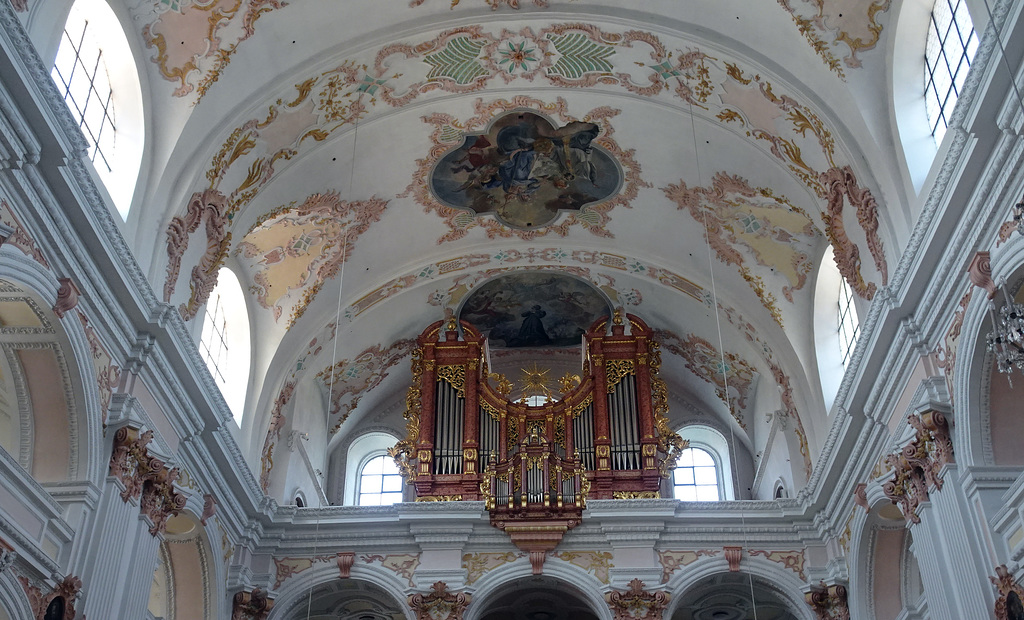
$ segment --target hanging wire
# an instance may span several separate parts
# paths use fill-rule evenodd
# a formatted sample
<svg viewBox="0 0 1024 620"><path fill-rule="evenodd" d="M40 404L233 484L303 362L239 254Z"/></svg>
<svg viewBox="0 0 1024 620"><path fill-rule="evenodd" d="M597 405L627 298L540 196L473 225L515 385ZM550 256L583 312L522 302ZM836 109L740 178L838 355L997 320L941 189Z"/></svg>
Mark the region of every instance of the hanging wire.
<svg viewBox="0 0 1024 620"><path fill-rule="evenodd" d="M348 245L349 231L347 227L342 237L342 251L334 331L330 371L329 396L327 401L328 413L332 407L334 386L337 375L334 368L337 361L337 354L340 326L340 318L342 306L342 298ZM351 154L349 181L346 191L346 202L351 206L353 180L358 141L359 118L357 110L354 126L354 136ZM320 510L316 516L316 523L311 562L315 563L319 539L320 517ZM311 607L314 584L311 583L307 599L307 620L311 617ZM322 489L324 497L327 493ZM323 503L319 508L323 509Z"/></svg>
<svg viewBox="0 0 1024 620"><path fill-rule="evenodd" d="M712 295L721 363L723 386L728 411L731 417L733 413L732 399L729 392L729 385L722 327L717 297L717 290L713 264L713 259L708 222L708 208L706 202L701 201L701 208L707 251ZM692 101L689 101L691 128L699 188L703 188L702 174L700 165ZM754 620L758 620L757 607L752 574L748 572L751 603L753 611ZM745 550L748 546L747 531L744 511L741 505L739 510L743 535L743 546ZM729 423L731 449L734 453L736 449L735 424Z"/></svg>

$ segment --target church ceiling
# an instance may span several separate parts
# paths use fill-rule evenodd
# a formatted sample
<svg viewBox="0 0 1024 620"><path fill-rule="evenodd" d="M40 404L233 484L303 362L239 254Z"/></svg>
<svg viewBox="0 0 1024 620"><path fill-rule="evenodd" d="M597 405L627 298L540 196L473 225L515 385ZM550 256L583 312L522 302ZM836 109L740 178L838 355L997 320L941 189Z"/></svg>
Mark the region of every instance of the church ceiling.
<svg viewBox="0 0 1024 620"><path fill-rule="evenodd" d="M761 433L764 412L783 411L808 465L816 430L806 411L822 409L813 348L814 284L825 248L832 244L840 271L861 298L870 299L884 284L899 247L889 222L903 220L902 207L888 204L890 174L871 167L873 120L855 102L866 86L883 79L889 1L848 0L656 1L631 10L603 0L404 0L382 12L374 2L353 0L343 12L327 0L126 0L148 73L149 104L155 117L154 160L167 162L150 177L136 243L160 246L149 267L153 280L186 320L197 318L224 265L236 271L249 296L255 346L257 428L252 441L268 465L304 379L324 394L327 431L343 435L367 409L393 402L404 389L415 335L429 322L458 314L521 343L525 312L544 312L545 330L569 316L588 325L598 305L634 312L660 331L667 373L740 432ZM488 315L510 291L537 288L535 281L559 280L550 297ZM602 302L568 309L584 289Z"/></svg>

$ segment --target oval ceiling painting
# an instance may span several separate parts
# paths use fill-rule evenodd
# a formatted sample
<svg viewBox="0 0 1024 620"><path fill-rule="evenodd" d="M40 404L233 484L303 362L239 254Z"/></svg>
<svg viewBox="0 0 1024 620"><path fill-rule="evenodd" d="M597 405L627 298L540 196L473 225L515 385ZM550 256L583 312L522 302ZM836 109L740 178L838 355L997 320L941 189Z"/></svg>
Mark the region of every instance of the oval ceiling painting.
<svg viewBox="0 0 1024 620"><path fill-rule="evenodd" d="M496 119L484 133L466 135L463 144L441 158L431 173L430 186L435 196L445 205L469 211L475 215L492 214L505 224L522 229L532 229L550 224L562 210L578 211L585 206L603 201L617 194L622 184L621 168L612 156L594 143L602 128L594 123L575 121L559 127L540 114L525 110L515 110Z"/></svg>
<svg viewBox="0 0 1024 620"><path fill-rule="evenodd" d="M543 272L519 272L498 277L475 288L465 301L459 313L459 318L468 322L487 335L492 347L567 347L579 345L583 334L599 318L611 316L611 305L605 296L588 283L570 276Z"/></svg>

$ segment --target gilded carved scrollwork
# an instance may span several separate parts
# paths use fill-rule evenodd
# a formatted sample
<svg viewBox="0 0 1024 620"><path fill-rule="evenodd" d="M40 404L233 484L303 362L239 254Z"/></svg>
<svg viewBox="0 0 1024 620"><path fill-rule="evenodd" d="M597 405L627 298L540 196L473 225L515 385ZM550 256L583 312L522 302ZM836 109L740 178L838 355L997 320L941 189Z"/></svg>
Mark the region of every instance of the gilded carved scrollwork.
<svg viewBox="0 0 1024 620"><path fill-rule="evenodd" d="M629 590L625 592L612 591L605 596L614 615L615 620L661 620L663 612L667 606L670 599L669 595L663 591L651 592L645 590L643 581L634 578L629 584Z"/></svg>
<svg viewBox="0 0 1024 620"><path fill-rule="evenodd" d="M465 366L459 365L442 365L437 368L437 376L438 380L444 380L452 386L456 391L458 396L464 398L465 396L465 376L466 370Z"/></svg>
<svg viewBox="0 0 1024 620"><path fill-rule="evenodd" d="M654 419L658 441L658 450L666 454L659 467L660 476L667 479L675 467L680 454L688 447L689 443L669 428L667 414L669 410L667 384L658 375L662 363L659 343L652 340L648 346L650 361L651 389L653 405Z"/></svg>
<svg viewBox="0 0 1024 620"><path fill-rule="evenodd" d="M617 385L626 375L635 375L635 367L633 359L626 359L624 360L607 360L606 366L607 388L607 393L614 393Z"/></svg>
<svg viewBox="0 0 1024 620"><path fill-rule="evenodd" d="M415 442L419 436L421 399L420 381L424 368L422 347L417 347L412 354L412 380L406 396L406 408L402 415L406 421L406 437L388 449L388 455L392 457L408 484L413 483L416 478L416 472L414 466L409 462L413 457Z"/></svg>

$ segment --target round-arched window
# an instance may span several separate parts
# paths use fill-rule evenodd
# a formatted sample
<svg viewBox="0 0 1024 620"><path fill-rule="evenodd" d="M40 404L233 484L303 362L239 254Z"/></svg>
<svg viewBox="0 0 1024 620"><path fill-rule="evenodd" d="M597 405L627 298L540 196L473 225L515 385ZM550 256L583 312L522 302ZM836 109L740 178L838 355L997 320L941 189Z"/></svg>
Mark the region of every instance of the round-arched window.
<svg viewBox="0 0 1024 620"><path fill-rule="evenodd" d="M140 81L128 41L116 16L105 0L77 0L70 11L51 72L51 76L88 142L88 155L120 215L126 219L130 208L142 160L144 129Z"/></svg>
<svg viewBox="0 0 1024 620"><path fill-rule="evenodd" d="M679 457L673 476L674 498L685 501L717 501L721 500L717 463L710 453L700 448L686 448Z"/></svg>
<svg viewBox="0 0 1024 620"><path fill-rule="evenodd" d="M230 269L222 268L218 275L218 283L207 301L200 344L200 352L232 413L235 420L240 425L242 420L249 378L251 355L250 328L244 293L237 278Z"/></svg>
<svg viewBox="0 0 1024 620"><path fill-rule="evenodd" d="M925 50L925 105L927 117L936 143L940 143L946 131L950 117L967 77L971 62L978 48L979 41L969 14L966 0L936 0L931 15Z"/></svg>
<svg viewBox="0 0 1024 620"><path fill-rule="evenodd" d="M381 454L370 459L364 464L360 471L358 486L358 505L365 506L390 505L402 501L402 489L403 479L393 459L385 454Z"/></svg>

